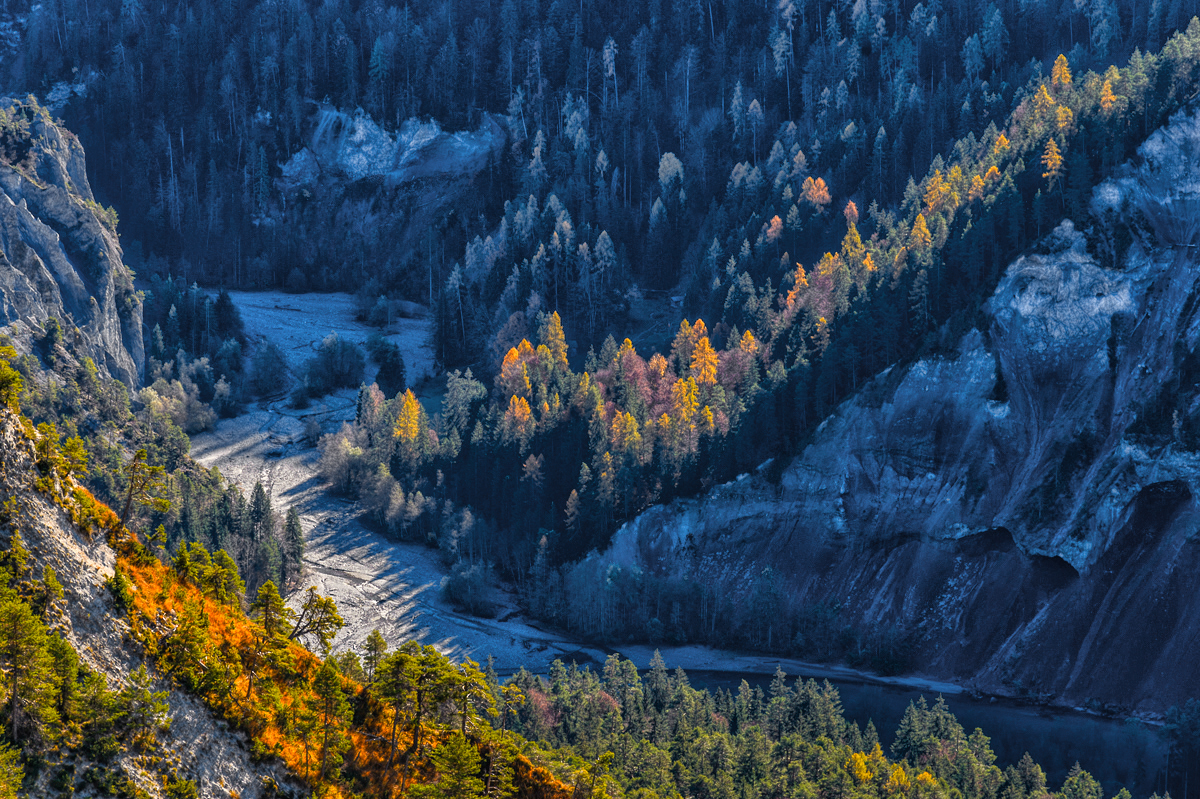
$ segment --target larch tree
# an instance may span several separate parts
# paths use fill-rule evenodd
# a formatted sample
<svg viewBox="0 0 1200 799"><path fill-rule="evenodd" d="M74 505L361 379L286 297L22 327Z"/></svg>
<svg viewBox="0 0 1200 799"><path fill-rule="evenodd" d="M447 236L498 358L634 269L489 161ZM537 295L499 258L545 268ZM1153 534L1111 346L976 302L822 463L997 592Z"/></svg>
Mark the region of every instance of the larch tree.
<svg viewBox="0 0 1200 799"><path fill-rule="evenodd" d="M1061 173L1063 158L1055 140L1052 136L1047 142L1041 158L1041 162L1046 171L1042 173L1042 177L1048 180L1048 189L1052 192Z"/></svg>

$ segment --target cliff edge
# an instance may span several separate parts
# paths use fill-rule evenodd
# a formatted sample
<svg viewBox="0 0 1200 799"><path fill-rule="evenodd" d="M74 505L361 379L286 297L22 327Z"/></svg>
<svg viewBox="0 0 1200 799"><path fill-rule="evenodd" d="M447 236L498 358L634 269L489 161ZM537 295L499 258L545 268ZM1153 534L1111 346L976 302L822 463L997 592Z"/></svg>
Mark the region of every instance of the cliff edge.
<svg viewBox="0 0 1200 799"><path fill-rule="evenodd" d="M92 358L99 367L131 387L140 384L144 368L141 299L134 289L132 276L124 264L116 232L116 214L96 203L87 179L83 149L76 137L57 125L36 102L0 98L0 328L20 324L41 337L50 318L58 319L66 336L74 338L80 352Z"/></svg>

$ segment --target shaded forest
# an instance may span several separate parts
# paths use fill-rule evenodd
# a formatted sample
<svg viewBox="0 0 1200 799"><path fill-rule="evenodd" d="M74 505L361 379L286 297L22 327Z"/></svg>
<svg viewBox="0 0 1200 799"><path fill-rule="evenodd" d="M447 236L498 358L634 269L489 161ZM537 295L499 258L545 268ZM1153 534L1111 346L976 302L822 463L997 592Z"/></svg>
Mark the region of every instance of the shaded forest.
<svg viewBox="0 0 1200 799"><path fill-rule="evenodd" d="M227 300L186 283L354 290L367 319L383 298L431 301L438 354L449 375L442 410L432 417L404 385L402 353L376 356L396 366L379 387L360 390L356 423L321 441L323 474L337 490L361 498L371 520L395 535L439 544L453 563L463 597L477 596L494 563L543 613L591 635L702 637L732 630L753 646L797 647L813 609L797 609L781 638L693 597L694 586L634 586L616 606L583 612L564 599L593 578L560 567L606 545L616 526L648 505L691 494L760 467L772 477L834 406L886 366L943 346L972 325L1005 264L1067 216L1089 231L1100 257L1113 260L1138 231L1108 229L1087 210L1091 188L1195 92L1200 34L1194 2L987 5L880 2L830 4L653 3L640 15L602 4L508 2L496 6L267 3L207 7L48 3L28 12L21 58L7 65L12 86L45 92L61 79L83 84L62 112L88 148L98 191L118 208L130 262L146 277L151 394L140 399L148 419L171 417L156 444L164 464L181 463L187 437L282 375L279 359L263 347L246 371L242 337ZM356 108L393 132L411 117L432 117L450 129L501 123L507 143L461 207L452 208L415 250L397 249L365 229L348 239L321 221L330 205L278 189L281 164L310 143L316 110ZM298 379L296 402L362 375L363 355L335 341ZM217 545L221 534L184 516L166 534ZM344 191L373 207L400 189L362 179ZM249 545L237 562L260 582L263 558ZM679 618L646 616L667 590ZM902 644L881 646L883 661L903 663Z"/></svg>

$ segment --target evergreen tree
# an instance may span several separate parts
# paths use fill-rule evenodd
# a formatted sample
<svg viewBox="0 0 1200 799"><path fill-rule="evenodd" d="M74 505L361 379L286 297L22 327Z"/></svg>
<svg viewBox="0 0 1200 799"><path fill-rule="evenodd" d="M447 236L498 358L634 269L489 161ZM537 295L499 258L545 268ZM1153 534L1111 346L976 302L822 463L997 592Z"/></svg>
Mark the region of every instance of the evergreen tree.
<svg viewBox="0 0 1200 799"><path fill-rule="evenodd" d="M0 592L0 680L3 684L4 707L8 715L8 728L10 740L19 742L57 718L52 702L53 662L48 650L48 638L45 628L29 606L11 591Z"/></svg>
<svg viewBox="0 0 1200 799"><path fill-rule="evenodd" d="M267 581L259 588L256 599L249 608L249 613L259 621L269 639L285 635L295 612L287 607L273 582Z"/></svg>
<svg viewBox="0 0 1200 799"><path fill-rule="evenodd" d="M368 636L364 645L363 666L368 684L374 683L377 671L387 654L388 647L386 641L376 627Z"/></svg>
<svg viewBox="0 0 1200 799"><path fill-rule="evenodd" d="M5 744L0 744L0 799L17 799L19 790L23 782L25 774L20 758L19 750Z"/></svg>
<svg viewBox="0 0 1200 799"><path fill-rule="evenodd" d="M350 746L350 740L342 728L350 719L350 706L341 687L342 678L332 659L326 659L313 680L313 690L317 697L317 709L320 716L321 734L321 746L319 780L326 780L331 770L341 767L343 754Z"/></svg>
<svg viewBox="0 0 1200 799"><path fill-rule="evenodd" d="M481 762L479 751L460 732L455 731L429 756L438 774L436 781L424 786L420 786L419 795L428 799L476 799L484 794L485 784L479 777Z"/></svg>
<svg viewBox="0 0 1200 799"><path fill-rule="evenodd" d="M303 556L305 548L304 533L297 509L294 505L289 508L285 519L283 543L281 549L283 584L287 587L294 587L300 580L303 569Z"/></svg>

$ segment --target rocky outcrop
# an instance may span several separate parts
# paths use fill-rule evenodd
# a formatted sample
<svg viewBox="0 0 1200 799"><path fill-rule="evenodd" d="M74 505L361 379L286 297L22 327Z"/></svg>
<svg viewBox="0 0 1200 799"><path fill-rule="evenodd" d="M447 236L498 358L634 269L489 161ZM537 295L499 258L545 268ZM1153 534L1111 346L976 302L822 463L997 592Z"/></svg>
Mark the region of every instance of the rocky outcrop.
<svg viewBox="0 0 1200 799"><path fill-rule="evenodd" d="M58 318L67 336L74 338L77 351L92 358L99 367L131 387L140 383L144 367L141 301L125 266L115 230L115 217L96 203L87 180L84 151L75 137L52 122L46 111L31 102L0 100L0 328L20 323L40 335L49 317Z"/></svg>
<svg viewBox="0 0 1200 799"><path fill-rule="evenodd" d="M435 122L410 119L391 132L360 110L352 114L315 103L306 124L303 144L282 163L274 183L279 201L255 221L260 225L287 225L291 237L306 244L298 254L288 253L288 266L280 266L291 288L362 289L368 275L416 268L423 275L428 254L447 246L447 231L460 231L463 219L473 219L485 212L483 187L498 176L496 167L502 160L508 132L495 116L485 115L474 131L446 132ZM431 296L421 289L407 299L428 302ZM413 286L433 290L414 275ZM316 264L346 264L342 270L329 266L318 269ZM309 283L297 283L307 271ZM296 258L308 268L296 269ZM349 251L345 242L355 242Z"/></svg>
<svg viewBox="0 0 1200 799"><path fill-rule="evenodd" d="M701 579L741 594L766 565L773 569L796 604L837 603L841 622L861 628L900 627L912 637L916 669L997 693L1031 693L1073 704L1091 700L1157 712L1200 692L1200 674L1192 666L1200 656L1200 464L1200 322L1195 219L1190 220L1194 187L1155 176L1197 174L1177 167L1200 151L1200 117L1176 119L1142 148L1143 164L1098 189L1093 205L1094 225L1086 237L1065 221L1040 248L1012 264L985 308L991 323L962 337L954 351L886 371L825 421L776 486L760 475L746 476L701 498L654 508L620 530L605 558L664 576L700 567ZM1114 253L1109 232L1121 223L1140 231L1126 253Z"/></svg>

